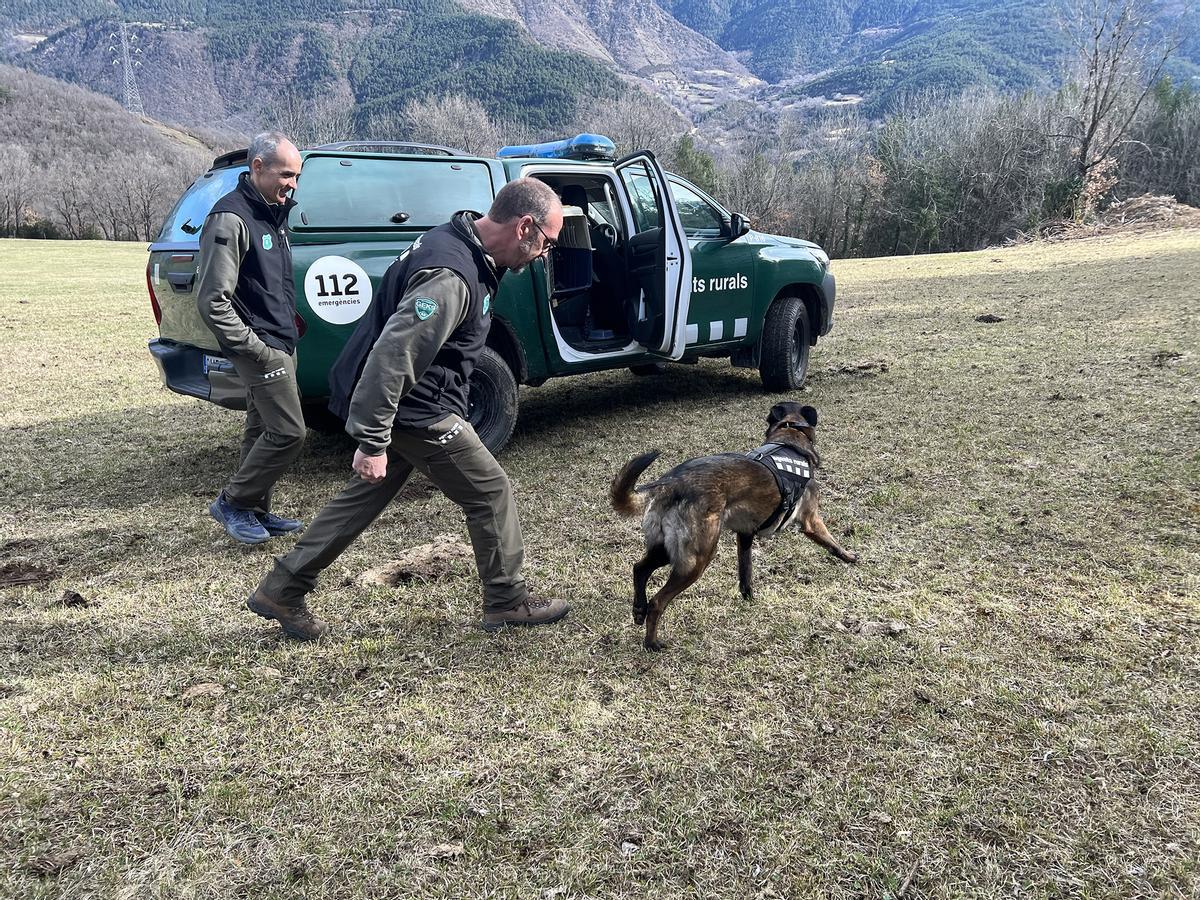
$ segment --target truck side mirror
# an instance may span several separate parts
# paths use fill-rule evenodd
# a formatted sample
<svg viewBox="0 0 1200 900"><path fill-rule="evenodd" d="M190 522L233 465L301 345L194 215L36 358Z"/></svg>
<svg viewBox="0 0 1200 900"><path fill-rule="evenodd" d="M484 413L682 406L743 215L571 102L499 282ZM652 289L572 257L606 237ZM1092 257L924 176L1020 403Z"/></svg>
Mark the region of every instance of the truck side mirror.
<svg viewBox="0 0 1200 900"><path fill-rule="evenodd" d="M733 213L730 220L730 239L734 240L747 233L750 229L750 223L748 219L740 213Z"/></svg>

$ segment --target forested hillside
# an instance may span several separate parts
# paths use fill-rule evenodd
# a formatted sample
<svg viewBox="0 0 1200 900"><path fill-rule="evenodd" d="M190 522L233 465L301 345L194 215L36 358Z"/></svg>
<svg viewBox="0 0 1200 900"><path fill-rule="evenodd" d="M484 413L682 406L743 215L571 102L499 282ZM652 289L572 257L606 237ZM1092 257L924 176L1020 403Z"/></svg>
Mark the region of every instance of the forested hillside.
<svg viewBox="0 0 1200 900"><path fill-rule="evenodd" d="M113 101L86 90L7 65L0 66L0 235L18 233L33 236L100 237L115 239L148 239L157 233L165 215L188 182L210 164L213 156L227 148L220 135L196 135L135 119Z"/></svg>
<svg viewBox="0 0 1200 900"><path fill-rule="evenodd" d="M0 31L9 33L9 59L38 71L121 96L120 67L114 65L112 32L121 18L130 23L140 54L139 79L149 113L168 120L249 127L270 103L264 94L286 88L307 100L329 95L354 108L356 125L397 113L407 101L451 94L480 101L500 118L551 133L561 130L590 99L619 91L618 75L656 92L691 119L745 100L772 111L826 101L841 95L861 98L870 116L879 117L925 88L956 92L975 85L1010 90L1053 87L1059 82L1070 49L1061 27L1067 0L905 0L663 0L639 3L594 0L267 0L252 7L228 0L15 0L0 7ZM1182 82L1200 75L1200 7L1169 2L1143 5L1166 42L1176 33L1184 38L1166 71Z"/></svg>
<svg viewBox="0 0 1200 900"><path fill-rule="evenodd" d="M286 93L308 100L333 97L353 108L355 125L399 113L408 100L451 93L477 99L503 119L541 129L559 129L575 117L581 98L616 95L622 87L612 68L585 56L546 50L513 22L470 13L452 0L392 0L379 4L310 0L293 3L271 0L255 4L253 16L246 16L246 5L225 0L145 0L141 2L72 4L48 0L23 3L0 17L11 29L45 29L53 33L13 60L44 74L89 85L116 98L122 96L121 67L116 65L113 34L122 15L128 22L136 53L137 77L147 113L166 120L253 130Z"/></svg>

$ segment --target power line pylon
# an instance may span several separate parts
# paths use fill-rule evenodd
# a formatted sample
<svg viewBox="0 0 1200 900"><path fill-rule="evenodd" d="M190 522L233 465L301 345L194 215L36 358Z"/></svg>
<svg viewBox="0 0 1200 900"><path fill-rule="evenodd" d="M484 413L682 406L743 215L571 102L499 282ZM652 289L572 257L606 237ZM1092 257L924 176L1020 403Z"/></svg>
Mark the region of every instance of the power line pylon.
<svg viewBox="0 0 1200 900"><path fill-rule="evenodd" d="M123 69L123 81L124 107L130 112L141 117L146 116L135 76L135 69L141 66L140 60L135 58L141 54L141 48L137 46L137 37L130 35L126 23L122 21L119 26L120 48L120 59L114 59L113 65L121 64ZM115 55L118 51L115 44L111 49ZM115 39L118 35L114 32L110 37Z"/></svg>

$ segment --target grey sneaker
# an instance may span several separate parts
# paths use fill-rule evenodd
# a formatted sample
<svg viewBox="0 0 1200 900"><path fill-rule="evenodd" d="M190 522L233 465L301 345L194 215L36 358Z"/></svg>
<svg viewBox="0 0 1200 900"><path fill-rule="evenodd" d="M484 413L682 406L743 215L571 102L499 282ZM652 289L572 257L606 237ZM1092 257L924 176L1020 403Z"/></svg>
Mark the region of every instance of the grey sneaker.
<svg viewBox="0 0 1200 900"><path fill-rule="evenodd" d="M319 639L329 631L329 626L324 621L312 614L303 600L297 606L288 606L267 596L256 590L247 598L246 605L249 610L260 616L277 621L288 636L302 641L314 641Z"/></svg>
<svg viewBox="0 0 1200 900"><path fill-rule="evenodd" d="M485 631L494 632L510 626L523 627L531 627L551 624L559 621L568 615L570 607L564 599L544 599L531 596L516 607L506 610L488 610L483 614L482 626Z"/></svg>

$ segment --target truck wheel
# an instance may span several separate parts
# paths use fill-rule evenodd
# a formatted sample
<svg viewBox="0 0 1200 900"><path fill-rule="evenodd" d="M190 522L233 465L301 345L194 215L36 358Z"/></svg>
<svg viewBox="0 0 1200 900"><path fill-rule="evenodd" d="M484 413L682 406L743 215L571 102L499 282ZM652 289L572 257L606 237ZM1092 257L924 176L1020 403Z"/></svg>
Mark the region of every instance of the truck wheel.
<svg viewBox="0 0 1200 900"><path fill-rule="evenodd" d="M327 435L345 435L345 422L330 411L324 401L317 403L307 403L302 405L302 412L306 426L316 432Z"/></svg>
<svg viewBox="0 0 1200 900"><path fill-rule="evenodd" d="M759 370L764 386L768 391L779 392L797 390L803 385L807 372L810 350L808 316L802 299L795 296L785 296L776 299L768 311L764 325L762 340Z"/></svg>
<svg viewBox="0 0 1200 900"><path fill-rule="evenodd" d="M509 441L516 423L518 408L518 385L511 370L501 355L490 347L484 347L469 382L469 395L468 420L485 446L494 454L498 454Z"/></svg>

